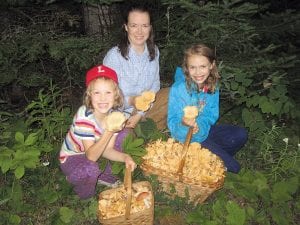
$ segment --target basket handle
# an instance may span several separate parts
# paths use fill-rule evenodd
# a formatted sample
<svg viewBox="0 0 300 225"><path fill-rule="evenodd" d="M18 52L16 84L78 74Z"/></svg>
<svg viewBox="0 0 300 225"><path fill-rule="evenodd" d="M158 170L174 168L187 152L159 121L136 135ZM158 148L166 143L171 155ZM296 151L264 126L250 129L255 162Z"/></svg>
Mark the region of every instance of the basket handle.
<svg viewBox="0 0 300 225"><path fill-rule="evenodd" d="M125 216L126 220L129 219L130 215L131 204L132 192L132 183L131 168L129 167L125 169L124 183L125 191L127 192L126 201L125 212Z"/></svg>
<svg viewBox="0 0 300 225"><path fill-rule="evenodd" d="M183 155L181 160L179 166L177 173L179 176L179 181L182 181L183 169L185 162L186 157L188 150L188 149L191 139L193 132L193 127L189 127L189 129L184 143L183 150Z"/></svg>

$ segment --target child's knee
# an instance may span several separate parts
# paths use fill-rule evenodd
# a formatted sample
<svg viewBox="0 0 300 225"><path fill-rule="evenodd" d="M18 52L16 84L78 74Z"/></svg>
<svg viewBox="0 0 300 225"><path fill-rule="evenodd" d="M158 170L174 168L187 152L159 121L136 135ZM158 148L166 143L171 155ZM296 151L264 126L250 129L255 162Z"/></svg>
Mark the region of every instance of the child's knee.
<svg viewBox="0 0 300 225"><path fill-rule="evenodd" d="M227 141L230 141L232 144L232 146L242 146L247 142L248 138L248 133L246 129L241 127L238 127L235 131L232 136L232 139Z"/></svg>
<svg viewBox="0 0 300 225"><path fill-rule="evenodd" d="M78 168L70 174L69 175L67 178L67 180L71 183L75 185L82 183L96 183L97 180L101 172L97 163L94 163L92 164L78 165Z"/></svg>

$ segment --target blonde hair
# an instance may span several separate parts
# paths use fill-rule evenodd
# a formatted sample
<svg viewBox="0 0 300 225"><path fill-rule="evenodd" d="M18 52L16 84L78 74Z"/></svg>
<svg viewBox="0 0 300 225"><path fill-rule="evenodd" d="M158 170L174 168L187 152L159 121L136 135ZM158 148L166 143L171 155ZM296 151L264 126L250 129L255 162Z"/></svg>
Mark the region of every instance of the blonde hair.
<svg viewBox="0 0 300 225"><path fill-rule="evenodd" d="M207 85L209 93L210 92L211 93L215 92L218 80L220 79L220 76L217 69L216 62L216 57L214 51L205 45L203 44L197 44L193 45L185 51L183 63L182 67L183 67L184 72L186 80L187 88L190 92L195 85L193 85L194 82L189 74L188 69L188 58L194 55L203 56L207 58L212 65L212 68L208 77L204 83L201 87L202 89L204 85ZM199 91L199 88L196 90Z"/></svg>
<svg viewBox="0 0 300 225"><path fill-rule="evenodd" d="M115 82L111 79L104 77L98 77L90 82L84 94L83 103L86 107L93 110L92 102L91 101L91 97L90 93L91 93L93 87L96 80L104 80L110 82L113 86L115 94L115 96L113 108L114 110L119 109L121 109L124 105L124 98L121 90L116 82Z"/></svg>

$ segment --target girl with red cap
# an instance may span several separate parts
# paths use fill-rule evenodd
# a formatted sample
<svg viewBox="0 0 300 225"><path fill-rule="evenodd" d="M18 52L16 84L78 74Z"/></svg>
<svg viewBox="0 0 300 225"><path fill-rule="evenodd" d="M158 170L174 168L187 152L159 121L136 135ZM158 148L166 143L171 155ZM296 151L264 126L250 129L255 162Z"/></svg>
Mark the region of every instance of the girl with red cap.
<svg viewBox="0 0 300 225"><path fill-rule="evenodd" d="M80 107L75 115L71 126L68 132L61 148L59 157L61 169L66 176L67 181L72 184L77 195L82 199L86 199L94 196L97 182L112 187L116 186L118 180L111 174L111 170L100 171L97 161L102 157L115 161L124 162L127 167L131 167L133 171L136 165L132 158L127 154L120 152L120 149L115 149L115 143L117 136L117 132L122 129L122 125L119 129L109 130L106 119L110 112L123 106L123 97L118 86L118 79L115 71L110 68L103 65L92 67L86 74L86 90L84 98L84 104Z"/></svg>

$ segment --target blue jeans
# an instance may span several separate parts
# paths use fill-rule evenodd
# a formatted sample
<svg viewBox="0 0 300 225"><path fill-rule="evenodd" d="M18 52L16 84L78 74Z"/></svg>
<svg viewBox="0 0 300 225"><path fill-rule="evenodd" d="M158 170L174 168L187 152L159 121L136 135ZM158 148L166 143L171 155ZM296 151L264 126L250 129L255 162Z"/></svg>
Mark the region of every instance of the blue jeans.
<svg viewBox="0 0 300 225"><path fill-rule="evenodd" d="M229 172L238 173L240 170L240 164L233 157L245 144L247 142L248 136L246 129L237 126L229 125L216 125L211 127L209 134L207 139L201 143L202 146L208 149L217 155L223 160L224 164Z"/></svg>

